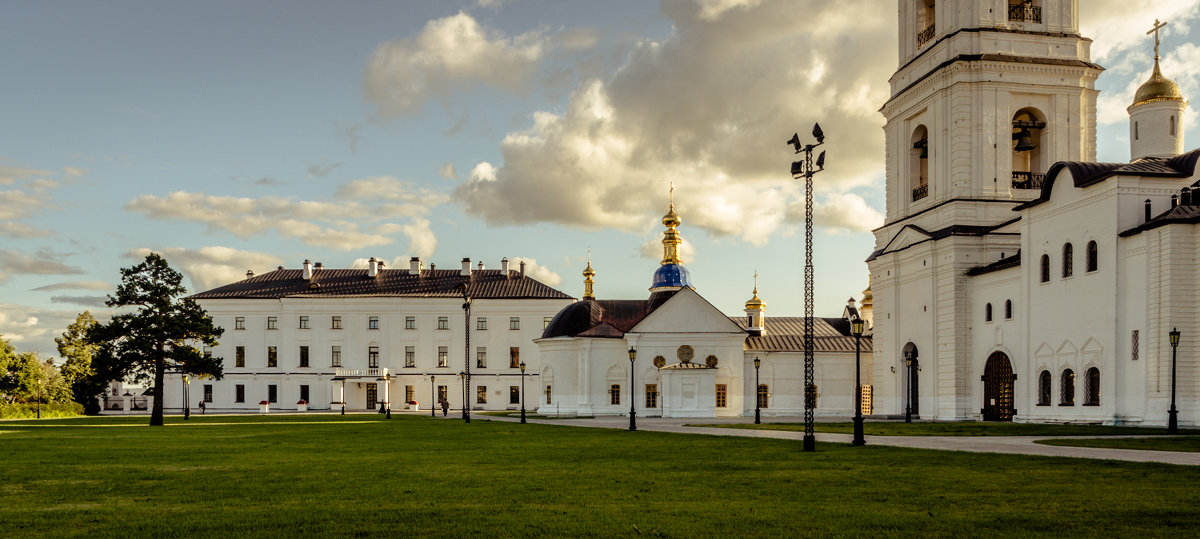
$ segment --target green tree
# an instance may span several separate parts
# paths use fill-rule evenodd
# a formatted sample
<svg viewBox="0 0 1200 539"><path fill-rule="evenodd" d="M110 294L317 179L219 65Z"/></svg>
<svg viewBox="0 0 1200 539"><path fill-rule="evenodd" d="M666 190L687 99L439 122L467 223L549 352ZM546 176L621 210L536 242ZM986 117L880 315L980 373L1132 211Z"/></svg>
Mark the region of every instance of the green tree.
<svg viewBox="0 0 1200 539"><path fill-rule="evenodd" d="M55 338L59 355L64 361L60 372L72 395L72 399L84 406L85 413L92 414L98 413L100 407L97 397L104 388L103 384L97 384L94 376L95 372L92 366L92 358L99 346L87 340L87 332L98 323L91 313L86 310L77 316L76 322L70 324L62 336Z"/></svg>
<svg viewBox="0 0 1200 539"><path fill-rule="evenodd" d="M206 357L196 345L215 346L223 332L193 299L186 297L181 274L171 268L160 255L151 252L143 262L131 268L121 268L121 282L106 303L109 307L132 308L136 311L115 315L108 324L95 324L88 332L88 341L98 346L93 357L94 380L101 384L128 379L144 382L152 381L155 395L150 425L163 425L164 376L167 371L194 376L220 378L223 374L222 360L216 357Z"/></svg>

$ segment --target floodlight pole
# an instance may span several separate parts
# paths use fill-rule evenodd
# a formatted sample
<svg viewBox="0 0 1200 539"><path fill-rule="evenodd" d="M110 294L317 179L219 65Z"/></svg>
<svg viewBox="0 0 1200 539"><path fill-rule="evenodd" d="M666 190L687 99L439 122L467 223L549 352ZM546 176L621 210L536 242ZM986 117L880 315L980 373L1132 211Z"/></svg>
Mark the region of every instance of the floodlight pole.
<svg viewBox="0 0 1200 539"><path fill-rule="evenodd" d="M464 396L463 418L465 423L470 423L469 400L467 393L470 386L470 348L469 344L470 334L470 318L471 298L468 292L468 287L465 281L458 286L463 298L464 322L465 337L464 344L465 373L464 380Z"/></svg>
<svg viewBox="0 0 1200 539"><path fill-rule="evenodd" d="M791 172L794 179L805 178L805 255L804 278L805 309L804 316L804 379L805 433L803 439L803 450L807 452L815 451L814 412L816 396L814 383L814 356L815 346L813 329L814 284L812 240L813 210L813 175L823 170L825 151L819 154L815 169L812 156L813 150L824 144L824 135L819 125L814 123L812 134L816 140L816 144L801 144L797 133L786 143L794 146L796 154L804 154L803 160L792 162Z"/></svg>
<svg viewBox="0 0 1200 539"><path fill-rule="evenodd" d="M525 379L526 363L522 360L519 364L519 368L521 373L521 390L520 398L521 404L521 416L520 423L526 423L526 412L524 399L525 389Z"/></svg>
<svg viewBox="0 0 1200 539"><path fill-rule="evenodd" d="M1169 334L1170 343L1172 352L1171 361L1171 397L1170 408L1168 414L1168 434L1178 434L1178 427L1177 418L1178 412L1175 399L1176 395L1176 353L1180 338L1180 332L1174 328Z"/></svg>
<svg viewBox="0 0 1200 539"><path fill-rule="evenodd" d="M431 375L431 400L430 398L431 406L431 417L436 417L436 408L435 404L440 406L440 401L436 401L436 390L435 385L436 375Z"/></svg>

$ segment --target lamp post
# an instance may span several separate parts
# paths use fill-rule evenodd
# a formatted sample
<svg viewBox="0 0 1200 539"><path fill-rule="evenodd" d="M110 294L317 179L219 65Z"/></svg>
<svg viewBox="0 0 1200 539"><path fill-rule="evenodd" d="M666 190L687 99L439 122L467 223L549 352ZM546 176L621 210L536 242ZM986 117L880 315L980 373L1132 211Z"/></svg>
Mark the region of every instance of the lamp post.
<svg viewBox="0 0 1200 539"><path fill-rule="evenodd" d="M184 419L189 421L190 417L190 380L186 374L183 375L184 391Z"/></svg>
<svg viewBox="0 0 1200 539"><path fill-rule="evenodd" d="M863 332L865 323L861 318L856 316L851 323L851 331L855 338L856 364L856 391L854 425L854 437L851 445L858 446L865 445L863 430L862 401L860 362L861 339Z"/></svg>
<svg viewBox="0 0 1200 539"><path fill-rule="evenodd" d="M461 370L458 374L460 381L460 385L462 392L462 396L463 408L465 412L467 403L466 386L464 376Z"/></svg>
<svg viewBox="0 0 1200 539"><path fill-rule="evenodd" d="M521 393L520 397L521 401L521 418L520 422L523 424L526 423L526 413L524 401L524 396L526 363L522 360L519 364L519 368L521 373Z"/></svg>
<svg viewBox="0 0 1200 539"><path fill-rule="evenodd" d="M462 306L464 313L464 329L465 333L464 346L464 362L465 366L464 385L464 398L463 417L465 423L470 423L469 402L467 391L470 386L470 348L469 344L470 336L470 318L471 298L468 292L468 287L466 281L459 284L458 288L461 293L464 302Z"/></svg>
<svg viewBox="0 0 1200 539"><path fill-rule="evenodd" d="M1168 434L1177 434L1178 430L1176 402L1175 403L1176 389L1176 353L1180 338L1180 333L1176 327L1169 334L1170 343L1172 351L1171 364L1171 399L1170 408L1168 414Z"/></svg>
<svg viewBox="0 0 1200 539"><path fill-rule="evenodd" d="M436 417L436 406L434 404L440 405L440 401L435 402L437 396L436 391L435 385L436 375L431 375L430 382L431 380L431 403L435 403L430 405L431 411L431 417Z"/></svg>
<svg viewBox="0 0 1200 539"><path fill-rule="evenodd" d="M635 416L634 399L634 370L636 354L635 348L631 347L628 351L631 366L630 373L630 418L629 431L637 431Z"/></svg>
<svg viewBox="0 0 1200 539"><path fill-rule="evenodd" d="M36 418L41 419L40 407L42 396L42 392L43 382L40 375L37 380L38 386L38 391L36 400L37 406Z"/></svg>
<svg viewBox="0 0 1200 539"><path fill-rule="evenodd" d="M913 360L911 352L905 352L904 357L906 368L905 372L907 377L906 390L906 397L905 420L906 423L911 423L911 401L913 389L911 386L912 380L912 366Z"/></svg>
<svg viewBox="0 0 1200 539"><path fill-rule="evenodd" d="M794 179L805 178L806 191L805 208L805 255L804 278L805 309L804 316L804 383L805 405L805 432L803 440L803 450L807 452L815 451L814 412L816 397L814 383L814 357L815 347L813 321L814 296L812 238L813 212L813 175L823 170L825 152L821 151L814 166L812 154L814 149L824 143L824 135L818 123L814 123L812 132L817 144L801 144L797 133L786 143L794 146L796 154L804 154L804 160L792 162L791 173Z"/></svg>
<svg viewBox="0 0 1200 539"><path fill-rule="evenodd" d="M759 371L761 363L761 360L756 356L753 361L755 372L755 385L754 392L756 405L755 408L755 417L754 424L761 424L761 399L759 395L760 382L759 381Z"/></svg>

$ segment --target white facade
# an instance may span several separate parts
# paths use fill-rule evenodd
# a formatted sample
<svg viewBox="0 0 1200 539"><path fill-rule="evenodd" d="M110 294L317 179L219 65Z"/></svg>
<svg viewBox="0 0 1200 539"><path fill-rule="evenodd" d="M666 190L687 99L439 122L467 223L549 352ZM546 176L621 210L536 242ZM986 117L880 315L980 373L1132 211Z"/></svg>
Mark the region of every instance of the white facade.
<svg viewBox="0 0 1200 539"><path fill-rule="evenodd" d="M876 232L876 250L869 259L875 305L874 374L876 412L896 416L910 409L917 417L950 420L977 419L1165 424L1168 407L1170 352L1166 334L1175 326L1186 335L1200 335L1196 303L1187 301L1197 287L1194 253L1200 230L1190 218L1190 196L1179 192L1196 181L1194 154L1181 155L1183 102L1172 82L1152 77L1130 106L1133 164L1095 164L1095 79L1102 68L1089 62L1089 40L1077 35L1077 0L1034 1L1042 21L1029 21L1034 12L1020 11L1022 20L1005 20L1004 2L937 1L935 29L921 41L910 31L927 0L900 0L901 67L892 79L892 96L882 110L887 120L887 220ZM1181 423L1197 425L1200 355L1179 346L1178 402ZM1186 202L1172 210L1173 193ZM1042 257L1048 260L1048 275L1043 275Z"/></svg>
<svg viewBox="0 0 1200 539"><path fill-rule="evenodd" d="M423 297L417 295L288 297L264 299L246 297L206 298L200 293L197 300L225 332L211 354L224 359L224 377L220 380L191 379L189 391L193 411L210 390L207 410L258 410L260 401L270 401L270 410L295 410L305 391L308 410L340 409L343 401L347 410L377 409L384 402L393 410L407 409L409 400L417 401L421 410L437 404L440 391L445 393L452 409L462 409L464 384L459 374L467 370L464 355L469 355L471 379L467 395L472 410L502 410L519 408L510 388L521 386L519 362L526 362L526 407L537 401L541 360L533 339L540 336L550 317L573 299L553 290L554 298L506 297L474 297L471 302L469 352L465 350L463 299L452 290L439 296ZM169 409L182 407L182 379L168 376L165 406ZM270 349L275 348L275 365L268 365ZM301 359L306 348L308 358L306 366ZM239 365L239 347L245 360Z"/></svg>

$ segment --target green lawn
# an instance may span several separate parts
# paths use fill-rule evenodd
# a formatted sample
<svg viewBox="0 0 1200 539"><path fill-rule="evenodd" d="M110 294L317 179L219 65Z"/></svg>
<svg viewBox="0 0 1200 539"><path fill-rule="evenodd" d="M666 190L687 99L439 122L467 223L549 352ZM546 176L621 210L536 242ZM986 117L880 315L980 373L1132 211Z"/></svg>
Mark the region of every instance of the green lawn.
<svg viewBox="0 0 1200 539"><path fill-rule="evenodd" d="M1035 443L1048 445L1105 448L1187 452L1200 452L1200 437L1179 437L1172 436L1157 438L1115 438L1093 439L1058 439L1040 440Z"/></svg>
<svg viewBox="0 0 1200 539"><path fill-rule="evenodd" d="M1046 424L1033 424L990 422L920 422L908 423L892 421L865 421L863 430L865 435L893 436L1093 436L1116 435L1166 435L1167 428L1133 427L1094 425ZM733 424L696 424L692 426L791 431L804 431L804 423L765 423L756 425L749 422ZM818 422L813 425L816 432L853 434L853 422L831 423ZM1182 434L1194 435L1200 434L1200 430L1180 430Z"/></svg>
<svg viewBox="0 0 1200 539"><path fill-rule="evenodd" d="M801 453L795 441L677 434L475 420L471 423L406 415L387 420L375 414L295 416L169 417L167 427L148 428L145 418L99 418L0 422L0 534L6 537L91 536L385 536L711 536L1101 536L1194 536L1200 532L1200 514L1193 506L1200 468L1167 465L820 444L818 453Z"/></svg>

